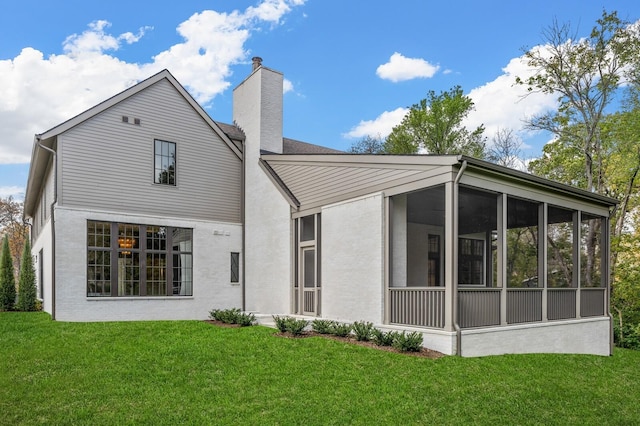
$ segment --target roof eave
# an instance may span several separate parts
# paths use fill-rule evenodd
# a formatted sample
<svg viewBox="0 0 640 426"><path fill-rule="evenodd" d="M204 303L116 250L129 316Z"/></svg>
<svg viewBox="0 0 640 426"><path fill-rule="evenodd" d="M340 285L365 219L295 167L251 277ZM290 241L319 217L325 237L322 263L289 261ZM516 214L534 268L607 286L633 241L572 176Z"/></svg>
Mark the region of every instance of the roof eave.
<svg viewBox="0 0 640 426"><path fill-rule="evenodd" d="M612 207L620 203L619 201L613 198L581 189L576 187L551 180L532 174L502 166L472 157L461 155L457 157L460 164L466 161L467 164L478 169L483 169L490 172L507 175L516 179L526 181L544 187L558 191L569 193L575 196L583 199Z"/></svg>

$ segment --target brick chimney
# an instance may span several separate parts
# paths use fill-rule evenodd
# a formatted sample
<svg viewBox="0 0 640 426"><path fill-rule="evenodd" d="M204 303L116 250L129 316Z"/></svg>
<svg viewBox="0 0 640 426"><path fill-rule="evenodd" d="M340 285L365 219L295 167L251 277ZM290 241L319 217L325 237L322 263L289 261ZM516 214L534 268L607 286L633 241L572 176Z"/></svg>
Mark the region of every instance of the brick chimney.
<svg viewBox="0 0 640 426"><path fill-rule="evenodd" d="M252 60L252 71L254 71L260 67L261 67L262 59L261 57L253 57Z"/></svg>
<svg viewBox="0 0 640 426"><path fill-rule="evenodd" d="M233 90L233 121L242 129L246 136L245 145L247 159L254 155L259 156L261 150L273 153L282 153L283 101L283 74L262 66L262 59L256 56L252 60L252 73Z"/></svg>

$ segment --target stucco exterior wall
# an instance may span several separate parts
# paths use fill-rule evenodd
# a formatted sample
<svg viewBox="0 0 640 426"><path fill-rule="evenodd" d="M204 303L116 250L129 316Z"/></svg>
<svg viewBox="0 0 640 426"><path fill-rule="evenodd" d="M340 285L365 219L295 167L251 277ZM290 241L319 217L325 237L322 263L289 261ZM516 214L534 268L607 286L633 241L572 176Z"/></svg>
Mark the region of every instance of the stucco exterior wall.
<svg viewBox="0 0 640 426"><path fill-rule="evenodd" d="M321 236L322 252L321 266L322 284L322 317L345 321L368 321L378 324L383 321L384 257L384 196L380 193L367 196L328 206L322 209L322 232Z"/></svg>
<svg viewBox="0 0 640 426"><path fill-rule="evenodd" d="M56 213L56 319L64 321L94 321L206 319L210 310L217 308L236 308L241 306L241 284L230 282L230 252L242 252L242 228L240 224L121 214L65 208L57 208ZM88 220L92 220L193 228L193 296L173 297L86 297L87 242L86 229Z"/></svg>

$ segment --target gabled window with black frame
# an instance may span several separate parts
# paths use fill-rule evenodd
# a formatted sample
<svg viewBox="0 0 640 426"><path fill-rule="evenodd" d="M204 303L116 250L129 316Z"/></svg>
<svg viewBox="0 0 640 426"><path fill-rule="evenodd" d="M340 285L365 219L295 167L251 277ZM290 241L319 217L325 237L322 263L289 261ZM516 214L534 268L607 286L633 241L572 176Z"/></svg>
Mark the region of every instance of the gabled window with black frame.
<svg viewBox="0 0 640 426"><path fill-rule="evenodd" d="M176 143L159 140L154 140L154 183L168 185L176 185Z"/></svg>

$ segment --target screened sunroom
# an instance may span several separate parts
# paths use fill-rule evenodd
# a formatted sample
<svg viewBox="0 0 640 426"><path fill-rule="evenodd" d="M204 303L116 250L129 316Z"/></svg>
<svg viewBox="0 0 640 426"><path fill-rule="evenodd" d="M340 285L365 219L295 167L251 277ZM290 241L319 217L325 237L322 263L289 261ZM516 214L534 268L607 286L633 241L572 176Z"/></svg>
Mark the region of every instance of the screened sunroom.
<svg viewBox="0 0 640 426"><path fill-rule="evenodd" d="M611 347L611 323L608 310L608 219L615 200L466 156L392 155L356 155L337 154L331 155L263 155L264 169L291 205L292 274L290 312L299 315L324 317L342 321L370 321L382 328L422 332L425 346L449 354L472 356L504 353L547 352L609 354ZM313 238L303 237L307 222L314 225Z"/></svg>
<svg viewBox="0 0 640 426"><path fill-rule="evenodd" d="M457 332L457 353L465 346L465 336L480 335L487 339L487 328L499 333L499 328L516 331L516 341L527 340L527 327L537 325L570 324L608 316L608 210L615 205L613 200L476 160L468 159L463 161L451 181L389 197L389 268L386 313L388 323ZM569 329L545 338L569 341L576 336L562 335L573 332ZM561 341L557 351L574 352L570 348L563 350ZM544 333L537 338L545 340Z"/></svg>

